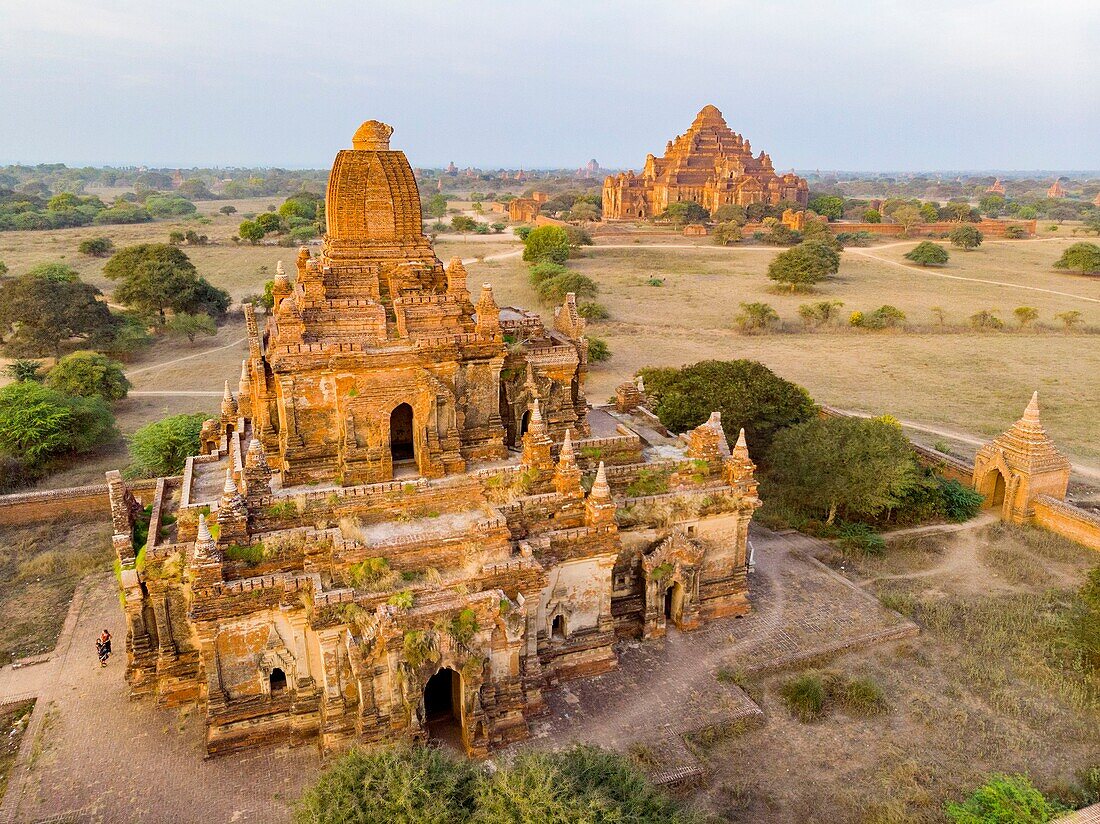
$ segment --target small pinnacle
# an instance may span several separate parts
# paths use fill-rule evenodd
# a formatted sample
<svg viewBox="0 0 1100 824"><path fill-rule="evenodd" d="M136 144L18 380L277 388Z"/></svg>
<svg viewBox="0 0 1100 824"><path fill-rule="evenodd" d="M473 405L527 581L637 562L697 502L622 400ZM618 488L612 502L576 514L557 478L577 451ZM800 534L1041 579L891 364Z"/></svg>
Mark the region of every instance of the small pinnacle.
<svg viewBox="0 0 1100 824"><path fill-rule="evenodd" d="M747 444L744 427L739 430L739 435L736 443L736 447L739 448L747 449Z"/></svg>
<svg viewBox="0 0 1100 824"><path fill-rule="evenodd" d="M205 515L200 513L199 517L196 543L201 544L206 544L212 542L213 538L208 526Z"/></svg>
<svg viewBox="0 0 1100 824"><path fill-rule="evenodd" d="M227 468L225 483L223 489L223 495L238 495L238 490L232 472L232 467L230 464Z"/></svg>
<svg viewBox="0 0 1100 824"><path fill-rule="evenodd" d="M1036 390L1032 396L1030 401L1024 413L1024 419L1031 421L1039 421L1039 412L1038 393Z"/></svg>

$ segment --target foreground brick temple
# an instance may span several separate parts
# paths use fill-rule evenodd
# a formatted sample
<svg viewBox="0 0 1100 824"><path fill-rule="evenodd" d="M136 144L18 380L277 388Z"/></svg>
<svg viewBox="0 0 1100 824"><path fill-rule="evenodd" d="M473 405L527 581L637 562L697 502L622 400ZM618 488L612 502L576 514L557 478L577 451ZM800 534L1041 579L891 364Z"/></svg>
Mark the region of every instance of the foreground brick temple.
<svg viewBox="0 0 1100 824"><path fill-rule="evenodd" d="M648 155L640 176L632 171L606 177L603 187L603 218L611 220L647 219L661 215L672 202L695 201L713 214L722 205L778 204L785 201L805 207L808 202L808 185L806 180L792 173L777 176L769 155L762 151L754 158L750 142L728 128L720 110L709 104L701 110L687 131L668 142L663 157Z"/></svg>
<svg viewBox="0 0 1100 824"><path fill-rule="evenodd" d="M351 744L448 737L473 756L528 735L529 720L544 710L543 690L561 680L603 673L617 666L616 639L661 637L672 624L687 631L706 621L747 612L747 528L758 503L753 466L743 436L731 451L717 415L685 436L670 435L642 409L643 387L624 383L614 407L591 408L584 395L588 343L571 294L555 312L551 329L534 313L497 305L489 283L472 298L461 260L442 266L422 230L419 194L405 155L389 148L390 126L369 120L334 161L326 197L328 231L319 257L299 251L294 282L278 267L273 309L262 332L251 306L245 307L249 349L235 395L227 381L219 416L203 425L201 454L188 458L182 476L161 479L140 501L118 472L107 473L127 626L128 681L133 697L149 696L166 705L200 701L206 708L206 749L213 755L271 742L315 742L326 752Z"/></svg>

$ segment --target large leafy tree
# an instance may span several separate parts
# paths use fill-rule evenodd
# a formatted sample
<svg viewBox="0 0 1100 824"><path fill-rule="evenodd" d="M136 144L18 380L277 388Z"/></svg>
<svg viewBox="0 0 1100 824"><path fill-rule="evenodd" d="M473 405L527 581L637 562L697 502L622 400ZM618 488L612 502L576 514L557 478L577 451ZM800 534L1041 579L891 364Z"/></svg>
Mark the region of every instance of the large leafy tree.
<svg viewBox="0 0 1100 824"><path fill-rule="evenodd" d="M647 393L662 424L673 432L685 432L705 422L713 411L719 411L728 442L734 443L740 428L744 428L753 455L764 457L777 433L783 429L810 419L815 413L815 405L806 390L779 377L762 364L750 360L718 361L710 360L679 368L649 368L641 370Z"/></svg>
<svg viewBox="0 0 1100 824"><path fill-rule="evenodd" d="M121 364L100 353L91 351L77 351L63 357L47 374L45 382L48 387L72 396L89 397L99 397L109 401L117 401L125 397L130 387L130 383L125 375Z"/></svg>
<svg viewBox="0 0 1100 824"><path fill-rule="evenodd" d="M831 220L838 220L842 217L845 206L845 201L843 197L831 195L818 195L811 199L807 205L810 210Z"/></svg>
<svg viewBox="0 0 1100 824"><path fill-rule="evenodd" d="M187 457L196 453L200 445L199 441L202 425L206 416L202 414L181 414L155 421L139 428L130 438L129 448L131 460L131 469L136 475L153 477L173 475L182 469Z"/></svg>
<svg viewBox="0 0 1100 824"><path fill-rule="evenodd" d="M562 264L568 259L570 252L570 238L564 229L558 226L548 225L533 229L524 240L523 260L532 263L538 263L549 262Z"/></svg>
<svg viewBox="0 0 1100 824"><path fill-rule="evenodd" d="M949 239L952 244L966 251L976 248L983 242L983 235L974 225L967 223L963 223L951 231Z"/></svg>
<svg viewBox="0 0 1100 824"><path fill-rule="evenodd" d="M928 241L923 241L910 251L904 255L905 258L922 266L939 265L945 264L949 259L949 253L941 245Z"/></svg>
<svg viewBox="0 0 1100 824"><path fill-rule="evenodd" d="M1100 245L1087 242L1078 242L1065 249L1060 259L1054 264L1055 268L1076 270L1084 274L1090 274L1100 272Z"/></svg>
<svg viewBox="0 0 1100 824"><path fill-rule="evenodd" d="M698 223L708 220L710 216L708 211L701 205L692 201L681 201L670 204L660 216L660 219L671 221L678 225L684 225L690 223Z"/></svg>
<svg viewBox="0 0 1100 824"><path fill-rule="evenodd" d="M41 467L51 460L69 453L81 453L93 450L116 436L113 417L105 401L98 397L73 397L32 381L12 383L0 390L0 453L19 460L32 469Z"/></svg>
<svg viewBox="0 0 1100 824"><path fill-rule="evenodd" d="M877 516L884 511L898 507L920 477L910 446L899 426L886 421L849 418L814 418L782 431L777 435L769 453L767 479L775 496L784 504L811 517L832 523L838 518L856 521Z"/></svg>
<svg viewBox="0 0 1100 824"><path fill-rule="evenodd" d="M768 275L770 279L787 287L792 291L811 286L838 272L840 259L839 254L830 244L815 240L810 240L802 243L777 255L769 264Z"/></svg>
<svg viewBox="0 0 1100 824"><path fill-rule="evenodd" d="M101 293L94 287L80 281L75 272L62 264L44 264L0 285L0 329L3 333L5 354L16 357L59 356L62 343L74 337L93 342L108 339L115 325L107 304L99 300Z"/></svg>
<svg viewBox="0 0 1100 824"><path fill-rule="evenodd" d="M140 244L122 249L104 266L104 275L120 283L115 291L115 298L126 305L158 314L163 325L166 319L166 310L191 313L202 312L221 314L229 307L229 295L199 276L188 256L179 248L166 244Z"/></svg>

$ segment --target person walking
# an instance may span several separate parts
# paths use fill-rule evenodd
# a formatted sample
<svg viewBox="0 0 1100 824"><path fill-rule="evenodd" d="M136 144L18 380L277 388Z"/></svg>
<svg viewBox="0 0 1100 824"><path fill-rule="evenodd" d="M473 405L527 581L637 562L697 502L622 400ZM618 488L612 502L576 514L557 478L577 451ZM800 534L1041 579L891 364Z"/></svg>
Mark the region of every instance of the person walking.
<svg viewBox="0 0 1100 824"><path fill-rule="evenodd" d="M97 654L102 667L106 667L108 659L111 653L111 633L105 628L100 636L96 641Z"/></svg>

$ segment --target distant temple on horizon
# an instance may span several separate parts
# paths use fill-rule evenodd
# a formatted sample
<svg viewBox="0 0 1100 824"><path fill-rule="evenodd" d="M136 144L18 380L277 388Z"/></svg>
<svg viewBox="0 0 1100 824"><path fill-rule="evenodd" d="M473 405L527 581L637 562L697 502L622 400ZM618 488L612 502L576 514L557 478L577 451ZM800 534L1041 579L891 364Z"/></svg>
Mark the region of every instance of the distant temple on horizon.
<svg viewBox="0 0 1100 824"><path fill-rule="evenodd" d="M785 200L805 207L808 202L808 185L806 180L792 173L777 176L769 155L762 151L754 158L749 140L729 129L720 111L712 105L707 105L698 114L687 132L668 142L663 156L659 158L649 153L640 176L632 171L606 177L603 188L603 218L611 220L649 218L662 214L671 203L686 201L696 202L712 213L721 206L729 204L745 206L755 203L777 204Z"/></svg>

